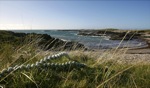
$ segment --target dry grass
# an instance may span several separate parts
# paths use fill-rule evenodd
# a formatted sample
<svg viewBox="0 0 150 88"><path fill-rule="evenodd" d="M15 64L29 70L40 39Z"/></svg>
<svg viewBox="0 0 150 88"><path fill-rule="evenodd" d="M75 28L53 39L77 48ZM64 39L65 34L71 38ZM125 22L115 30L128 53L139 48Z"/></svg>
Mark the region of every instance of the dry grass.
<svg viewBox="0 0 150 88"><path fill-rule="evenodd" d="M40 70L35 68L28 71L24 70L25 71L19 71L13 72L5 77L0 82L0 84L6 85L6 87L13 87L17 88L22 87L37 87L41 88L46 87L69 87L73 88L82 87L99 88L106 87L110 88L115 87L119 88L124 87L142 87L147 88L149 87L150 79L149 77L150 73L150 67L149 63L144 64L143 61L139 62L135 64L124 63L120 62L125 54L124 55L124 50L119 50L114 54L113 55L113 50L109 50L108 52L107 50L103 52L93 51L85 51L87 52L81 51L73 51L69 52L69 55L71 59L77 61L82 62L87 64L88 68L80 69L81 70L75 69L74 69L70 71L57 71L50 69L42 69ZM44 57L44 56L52 54L58 52L40 51L37 54L37 51L30 47L28 51L26 50L28 46L25 46L25 50L23 47L20 52L13 52L9 50L9 52L1 53L1 56L0 54L2 60L1 69L5 68L11 65L18 64L34 63L36 61ZM22 55L22 52L31 52L33 53L27 53L21 58L22 57L11 58L11 61L6 59L9 55L10 57ZM66 58L61 58L64 59Z"/></svg>
<svg viewBox="0 0 150 88"><path fill-rule="evenodd" d="M76 61L81 62L87 64L86 68L79 69L65 70L58 71L60 70L54 70L50 68L41 69L33 68L29 70L15 71L0 78L0 85L5 85L6 87L21 88L37 88L35 87L42 88L88 88L135 88L133 87L138 88L138 87L143 88L148 88L150 87L149 82L150 84L150 66L149 62L145 59L147 56L142 58L137 56L136 57L136 58L128 58L125 53L127 50L126 48L120 49L117 48L115 49L100 51L86 51L80 50L66 51L69 53L70 59ZM21 46L17 46L20 48L15 49L11 48L14 46L7 44L3 45L3 47L0 51L0 70L1 70L10 66L13 66L17 64L22 64L33 63L41 59L45 56L60 52L61 51L45 51L37 49L32 43L31 43ZM57 62L62 62L66 60L65 56L61 60ZM137 60L139 57L138 61Z"/></svg>

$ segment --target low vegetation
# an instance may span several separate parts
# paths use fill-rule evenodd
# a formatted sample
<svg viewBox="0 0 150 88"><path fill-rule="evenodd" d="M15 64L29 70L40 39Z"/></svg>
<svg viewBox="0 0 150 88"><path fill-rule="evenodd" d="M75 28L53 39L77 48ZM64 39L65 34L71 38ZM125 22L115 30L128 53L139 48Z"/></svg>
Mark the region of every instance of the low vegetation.
<svg viewBox="0 0 150 88"><path fill-rule="evenodd" d="M75 61L86 64L86 68L77 69L75 68L71 70L57 70L49 68L41 68L43 69L34 68L27 70L15 71L0 78L0 85L7 87L20 88L51 88L104 88L148 88L150 87L149 82L150 84L150 64L141 62L135 64L119 63L118 60L122 58L117 59L117 55L125 54L121 51L117 52L117 51L110 56L111 51L112 50L103 52L101 55L92 51L87 51L85 52L82 50L73 51L75 50L72 51L65 51L69 53L70 60ZM22 44L16 45L16 43L1 43L0 48L0 71L1 71L5 68L12 66L24 64L33 63L42 59L46 56L60 52L62 51L52 50L54 51L40 49L33 45L37 42L29 42ZM56 62L63 62L68 61L67 57L63 57L59 60L53 61Z"/></svg>

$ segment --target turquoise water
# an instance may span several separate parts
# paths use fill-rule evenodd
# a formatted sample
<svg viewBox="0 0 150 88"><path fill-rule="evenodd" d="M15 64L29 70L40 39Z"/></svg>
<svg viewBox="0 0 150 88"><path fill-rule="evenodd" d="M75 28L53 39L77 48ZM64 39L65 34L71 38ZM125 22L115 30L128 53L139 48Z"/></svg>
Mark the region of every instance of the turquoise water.
<svg viewBox="0 0 150 88"><path fill-rule="evenodd" d="M18 32L31 33L46 34L47 34L53 37L68 41L74 41L79 42L83 44L88 48L96 49L109 48L114 48L118 46L121 40L110 40L103 38L99 36L96 37L95 35L95 37L91 36L83 36L77 35L78 31L65 31L49 30L16 30L13 32ZM131 40L129 41L123 41L120 46L121 47L139 47L146 46L146 43L142 41L138 40Z"/></svg>

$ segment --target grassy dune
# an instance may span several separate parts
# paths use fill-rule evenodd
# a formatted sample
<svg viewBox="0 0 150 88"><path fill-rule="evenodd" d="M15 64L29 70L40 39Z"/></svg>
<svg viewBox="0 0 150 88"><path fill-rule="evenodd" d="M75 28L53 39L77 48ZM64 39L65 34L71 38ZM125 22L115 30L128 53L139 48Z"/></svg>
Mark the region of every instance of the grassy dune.
<svg viewBox="0 0 150 88"><path fill-rule="evenodd" d="M91 52L89 51L85 52L81 50L79 51L70 51L69 53L70 59L76 61L81 62L86 64L88 66L85 68L80 69L64 70L54 70L50 68L41 69L33 68L29 70L25 70L13 72L5 76L0 79L0 85L5 85L6 87L23 88L27 87L32 88L36 87L41 88L49 87L51 88L55 87L57 88L61 87L70 88L103 88L101 87L108 88L138 88L138 87L143 88L149 88L150 78L150 64L141 62L134 64L130 64L118 62L118 61L122 58L118 58L118 55L120 55L119 57L125 52L124 50L118 51L111 55L113 50L106 51L100 54L99 52ZM53 52L51 51L46 51L38 50L34 47L32 45L28 45L20 46L20 48L16 50L12 49L12 46L8 44L4 44L0 51L0 58L1 62L0 65L1 65L0 69L6 68L10 66L13 66L17 64L24 64L33 63L39 60L48 55L55 54L53 53L58 53L58 51ZM62 57L60 60L52 61L53 62L64 62L69 60L66 57Z"/></svg>
<svg viewBox="0 0 150 88"><path fill-rule="evenodd" d="M49 62L52 63L58 62L61 63L68 61L75 61L86 64L86 67L80 69L76 68L70 69L72 70L66 69L61 70L56 69L46 68L41 68L39 69L35 67L28 70L22 70L14 71L1 77L0 80L0 84L1 86L5 86L7 88L11 87L16 88L70 88L149 88L150 86L150 64L149 62L145 60L143 61L141 57L141 59L137 61L132 59L128 61L128 58L124 58L126 50L128 49L110 49L112 50L100 51L92 51L74 50L66 51L69 55L70 60L66 57L62 57L58 60L53 60ZM42 59L46 56L50 55L55 54L62 51L48 50L43 50L39 48L38 49L35 45L39 39L36 40L24 43L24 44L11 43L6 42L2 43L1 41L0 46L0 71L11 66L33 63Z"/></svg>

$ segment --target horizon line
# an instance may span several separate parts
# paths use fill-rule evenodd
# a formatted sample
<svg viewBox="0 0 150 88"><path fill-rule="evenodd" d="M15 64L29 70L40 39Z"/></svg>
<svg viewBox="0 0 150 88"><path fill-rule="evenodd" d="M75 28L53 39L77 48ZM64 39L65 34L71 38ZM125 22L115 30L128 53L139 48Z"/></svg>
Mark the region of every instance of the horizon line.
<svg viewBox="0 0 150 88"><path fill-rule="evenodd" d="M76 29L72 28L49 28L43 29L45 28L40 28L34 29L36 28L32 29L27 29L21 28L23 29L0 29L1 30L97 30L110 29L124 30L150 30L150 28L144 28L146 29L142 28L144 29L138 28L140 29L136 28L128 28L124 29L120 28L74 28Z"/></svg>

